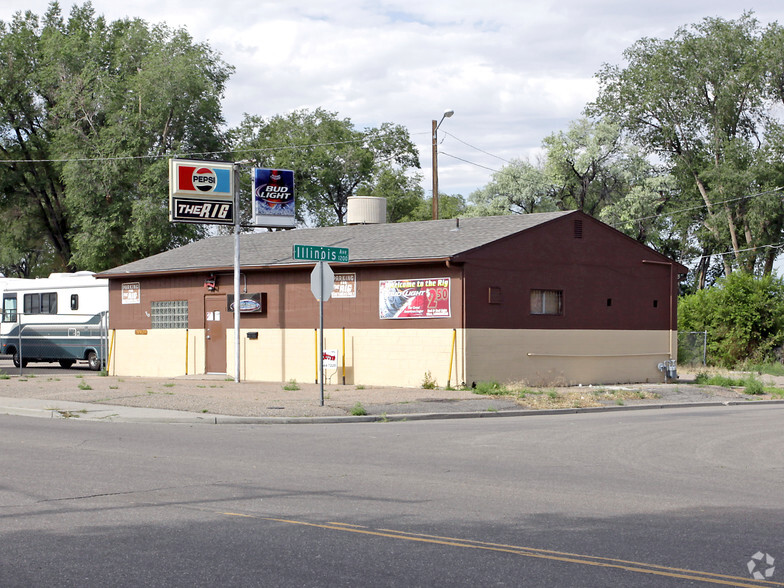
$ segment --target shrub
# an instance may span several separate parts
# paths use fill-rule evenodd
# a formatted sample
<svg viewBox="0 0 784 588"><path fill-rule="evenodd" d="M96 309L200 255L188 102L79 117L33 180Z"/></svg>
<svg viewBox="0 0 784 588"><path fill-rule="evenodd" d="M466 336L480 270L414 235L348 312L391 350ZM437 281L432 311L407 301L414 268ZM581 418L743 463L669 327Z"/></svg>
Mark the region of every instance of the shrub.
<svg viewBox="0 0 784 588"><path fill-rule="evenodd" d="M367 415L367 411L366 410L360 402L356 402L351 411L351 415L354 416L363 416Z"/></svg>
<svg viewBox="0 0 784 588"><path fill-rule="evenodd" d="M707 364L731 368L743 361L763 363L774 359L775 351L784 341L784 280L771 275L758 278L745 272L734 272L709 289L701 290L693 294L684 296L679 301L678 316L678 328L682 331L708 331Z"/></svg>

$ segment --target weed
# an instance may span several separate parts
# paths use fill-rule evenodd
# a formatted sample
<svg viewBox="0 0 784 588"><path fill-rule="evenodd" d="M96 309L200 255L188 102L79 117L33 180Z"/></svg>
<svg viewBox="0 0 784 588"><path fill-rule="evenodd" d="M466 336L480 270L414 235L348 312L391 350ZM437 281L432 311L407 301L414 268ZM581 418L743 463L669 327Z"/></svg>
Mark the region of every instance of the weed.
<svg viewBox="0 0 784 588"><path fill-rule="evenodd" d="M283 389L289 391L293 391L300 390L300 388L298 384L295 379L290 379L287 384L283 386Z"/></svg>
<svg viewBox="0 0 784 588"><path fill-rule="evenodd" d="M5 380L10 379L10 377L8 374L4 373L0 373L0 379Z"/></svg>
<svg viewBox="0 0 784 588"><path fill-rule="evenodd" d="M367 415L367 411L366 410L360 402L356 402L356 403L351 410L351 415L354 416L363 416Z"/></svg>
<svg viewBox="0 0 784 588"><path fill-rule="evenodd" d="M489 407L485 410L488 412L499 412L497 408L493 407Z"/></svg>
<svg viewBox="0 0 784 588"><path fill-rule="evenodd" d="M173 387L176 385L173 383L166 383L162 386L169 388Z"/></svg>
<svg viewBox="0 0 784 588"><path fill-rule="evenodd" d="M200 412L204 413L208 413L208 409L202 409L202 411Z"/></svg>
<svg viewBox="0 0 784 588"><path fill-rule="evenodd" d="M355 388L357 390L364 390L365 388L365 386L363 385L356 385Z"/></svg>
<svg viewBox="0 0 784 588"><path fill-rule="evenodd" d="M558 394L557 392L553 390L554 391L549 391L547 394L549 398L554 400L558 398Z"/></svg>
<svg viewBox="0 0 784 588"><path fill-rule="evenodd" d="M776 376L784 376L784 364L777 362L773 363L755 364L744 364L740 367L745 371L753 371L759 374L764 374Z"/></svg>
<svg viewBox="0 0 784 588"><path fill-rule="evenodd" d="M206 388L206 386L204 385L197 385L197 388Z"/></svg>
<svg viewBox="0 0 784 588"><path fill-rule="evenodd" d="M111 385L110 384L109 389L111 389L115 390L119 388L120 387L115 385Z"/></svg>
<svg viewBox="0 0 784 588"><path fill-rule="evenodd" d="M106 369L102 369L99 373L99 376L106 377L109 375L107 370Z"/></svg>
<svg viewBox="0 0 784 588"><path fill-rule="evenodd" d="M84 382L80 382L78 386L79 389L82 390L91 390L93 389L88 383Z"/></svg>
<svg viewBox="0 0 784 588"><path fill-rule="evenodd" d="M509 394L509 390L505 387L494 381L489 382L478 382L473 390L473 393L483 395L500 396Z"/></svg>
<svg viewBox="0 0 784 588"><path fill-rule="evenodd" d="M437 386L437 382L432 376L431 372L429 370L424 374L424 378L422 384L422 389L435 389Z"/></svg>
<svg viewBox="0 0 784 588"><path fill-rule="evenodd" d="M624 405L624 401L621 399L617 399L615 402L615 404L619 406L623 406Z"/></svg>
<svg viewBox="0 0 784 588"><path fill-rule="evenodd" d="M745 394L752 395L761 395L765 393L764 387L762 383L758 380L754 378L749 378L746 382L744 390Z"/></svg>

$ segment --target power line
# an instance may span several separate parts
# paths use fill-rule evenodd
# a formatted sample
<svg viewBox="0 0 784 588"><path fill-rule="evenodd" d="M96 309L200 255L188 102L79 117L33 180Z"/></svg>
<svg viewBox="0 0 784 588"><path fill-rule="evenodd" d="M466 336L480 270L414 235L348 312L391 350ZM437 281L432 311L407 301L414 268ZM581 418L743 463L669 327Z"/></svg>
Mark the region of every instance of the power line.
<svg viewBox="0 0 784 588"><path fill-rule="evenodd" d="M481 152L485 154L503 161L508 164L511 164L512 162L508 160L489 152L470 144L465 141L446 131L442 131L442 133L449 136L467 146L471 148Z"/></svg>
<svg viewBox="0 0 784 588"><path fill-rule="evenodd" d="M471 165L491 171L497 173L501 171L467 160L445 152L439 151L440 154L444 155Z"/></svg>
<svg viewBox="0 0 784 588"><path fill-rule="evenodd" d="M158 159L199 156L222 155L234 153L257 153L290 149L301 149L326 146L331 146L358 143L363 143L380 135L376 134L356 139L321 143L303 144L257 148L243 148L219 151L192 152L180 153L171 153L155 155L124 156L110 157L79 158L43 159L0 160L0 163L16 164L27 163L60 163L83 162L121 161L151 159Z"/></svg>

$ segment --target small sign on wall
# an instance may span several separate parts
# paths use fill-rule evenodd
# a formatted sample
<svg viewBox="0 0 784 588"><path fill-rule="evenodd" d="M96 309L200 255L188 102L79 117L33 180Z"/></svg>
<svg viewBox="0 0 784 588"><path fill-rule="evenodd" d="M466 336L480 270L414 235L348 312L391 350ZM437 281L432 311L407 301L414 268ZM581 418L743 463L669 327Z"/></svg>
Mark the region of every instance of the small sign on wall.
<svg viewBox="0 0 784 588"><path fill-rule="evenodd" d="M240 294L240 313L262 313L266 312L266 293L247 293L243 294ZM227 294L227 312L234 312L234 294Z"/></svg>
<svg viewBox="0 0 784 588"><path fill-rule="evenodd" d="M332 294L332 298L356 298L356 294L357 290L356 285L356 273L336 273L334 277L334 286Z"/></svg>
<svg viewBox="0 0 784 588"><path fill-rule="evenodd" d="M123 283L121 286L121 300L122 304L140 304L140 282L135 282L133 283Z"/></svg>

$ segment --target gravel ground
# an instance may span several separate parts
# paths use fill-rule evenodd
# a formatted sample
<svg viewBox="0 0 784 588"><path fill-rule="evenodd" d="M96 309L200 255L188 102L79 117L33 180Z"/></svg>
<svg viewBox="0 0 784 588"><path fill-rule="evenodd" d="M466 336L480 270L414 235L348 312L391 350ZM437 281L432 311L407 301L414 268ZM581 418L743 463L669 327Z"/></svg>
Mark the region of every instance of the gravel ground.
<svg viewBox="0 0 784 588"><path fill-rule="evenodd" d="M220 415L301 417L320 416L341 416L350 414L358 402L369 415L498 411L648 404L669 404L742 400L750 401L771 399L771 395L748 396L740 389L694 385L694 374L682 373L677 382L666 384L636 384L558 388L529 388L520 396L481 396L467 390L424 389L327 385L324 392L324 405L320 406L320 387L313 383L299 383L296 390L286 390L283 383L235 382L222 376L188 376L172 378L142 378L103 376L90 372L83 371L75 375L69 373L4 376L0 383L0 397L20 397L178 410ZM763 382L784 387L784 378L763 377Z"/></svg>

